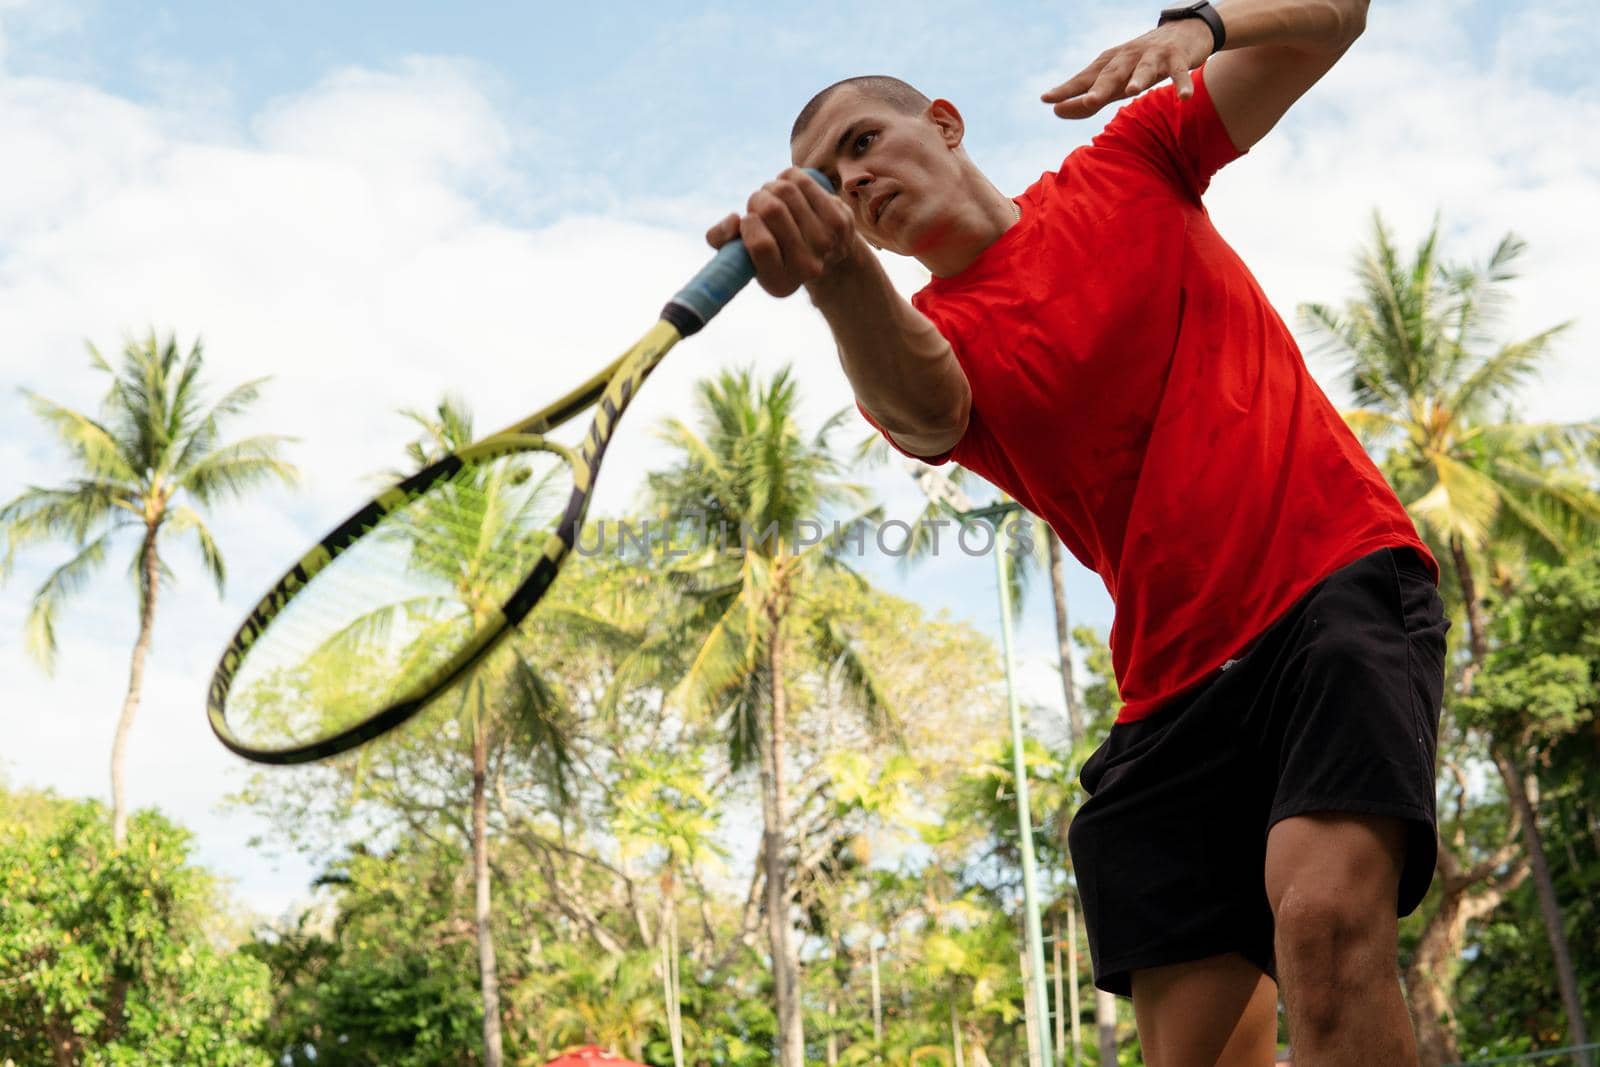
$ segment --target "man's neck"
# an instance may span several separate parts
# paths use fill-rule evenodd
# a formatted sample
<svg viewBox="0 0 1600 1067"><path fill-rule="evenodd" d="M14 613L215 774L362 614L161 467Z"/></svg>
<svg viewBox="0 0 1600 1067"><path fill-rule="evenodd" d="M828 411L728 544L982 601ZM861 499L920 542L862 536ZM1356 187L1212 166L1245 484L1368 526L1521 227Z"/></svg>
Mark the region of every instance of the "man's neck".
<svg viewBox="0 0 1600 1067"><path fill-rule="evenodd" d="M1020 221L1021 210L1019 206L986 182L981 195L975 199L969 212L965 212L935 243L935 247L914 256L933 276L941 278L953 277L966 269L1013 225Z"/></svg>

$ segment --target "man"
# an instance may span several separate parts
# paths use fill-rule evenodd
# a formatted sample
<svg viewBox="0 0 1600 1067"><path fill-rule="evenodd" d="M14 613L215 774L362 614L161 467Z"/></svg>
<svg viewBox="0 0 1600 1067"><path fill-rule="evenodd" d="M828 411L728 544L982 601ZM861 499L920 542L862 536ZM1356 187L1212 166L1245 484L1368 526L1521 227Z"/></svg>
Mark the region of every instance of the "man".
<svg viewBox="0 0 1600 1067"><path fill-rule="evenodd" d="M1216 170L1245 153L1335 63L1365 28L1363 0L1227 0L1164 11L1157 29L1101 54L1086 70L1042 96L1060 117L1087 118L1111 101L1132 98L1097 137L1015 199L1002 195L965 155L960 112L891 78L854 79L827 88L802 111L791 136L793 163L828 173L838 197L790 168L707 233L714 247L741 234L767 291L783 297L803 286L830 326L861 411L899 450L937 464L953 459L992 481L1049 522L1077 558L1100 573L1117 606L1110 643L1125 708L1080 775L1088 796L1070 835L1098 987L1132 997L1146 1062L1154 1067L1272 1062L1280 981L1298 1065L1413 1065L1417 1053L1396 970L1397 917L1413 911L1430 884L1435 857L1434 759L1445 628L1435 564L1392 492L1309 375L1290 334L1243 265L1213 229L1200 198ZM892 288L868 245L918 258L934 277L908 304Z"/></svg>

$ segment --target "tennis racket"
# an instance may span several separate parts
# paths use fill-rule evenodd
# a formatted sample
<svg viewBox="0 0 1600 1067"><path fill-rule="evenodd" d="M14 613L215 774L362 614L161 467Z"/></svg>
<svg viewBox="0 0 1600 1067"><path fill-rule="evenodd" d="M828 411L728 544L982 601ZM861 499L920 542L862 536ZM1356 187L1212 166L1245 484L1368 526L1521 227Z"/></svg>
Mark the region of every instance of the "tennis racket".
<svg viewBox="0 0 1600 1067"><path fill-rule="evenodd" d="M621 416L652 371L677 342L703 328L755 275L742 241L735 239L721 247L706 266L667 303L655 325L631 348L566 396L499 432L441 458L388 488L328 533L277 581L235 632L214 672L208 694L208 716L213 733L231 751L262 764L293 764L323 759L349 750L409 720L488 655L544 596L576 543L602 458ZM579 448L572 450L545 435L593 406L597 409ZM832 186L819 171L809 172L831 194Z"/></svg>

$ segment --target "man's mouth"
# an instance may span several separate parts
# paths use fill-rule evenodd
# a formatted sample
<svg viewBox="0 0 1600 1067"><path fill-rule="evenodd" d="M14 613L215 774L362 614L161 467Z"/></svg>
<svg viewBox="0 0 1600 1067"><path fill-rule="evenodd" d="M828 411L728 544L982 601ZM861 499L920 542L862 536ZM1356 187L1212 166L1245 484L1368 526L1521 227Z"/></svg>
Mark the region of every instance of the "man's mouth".
<svg viewBox="0 0 1600 1067"><path fill-rule="evenodd" d="M886 195L873 206L871 213L873 225L876 225L882 217L890 202L898 196L898 193L890 193Z"/></svg>

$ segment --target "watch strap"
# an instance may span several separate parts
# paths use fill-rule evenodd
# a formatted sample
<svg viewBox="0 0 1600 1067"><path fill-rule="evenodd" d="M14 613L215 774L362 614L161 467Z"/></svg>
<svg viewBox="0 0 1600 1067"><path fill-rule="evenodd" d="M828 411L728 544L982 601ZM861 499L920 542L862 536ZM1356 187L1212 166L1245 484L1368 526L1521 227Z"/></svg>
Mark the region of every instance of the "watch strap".
<svg viewBox="0 0 1600 1067"><path fill-rule="evenodd" d="M1163 10L1158 20L1158 26L1181 19L1197 18L1205 22L1211 31L1213 39L1212 55L1222 50L1226 39L1225 29L1219 14L1208 0L1196 0L1196 2Z"/></svg>

